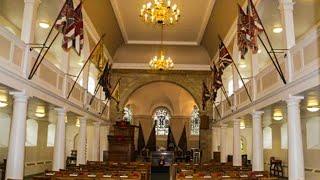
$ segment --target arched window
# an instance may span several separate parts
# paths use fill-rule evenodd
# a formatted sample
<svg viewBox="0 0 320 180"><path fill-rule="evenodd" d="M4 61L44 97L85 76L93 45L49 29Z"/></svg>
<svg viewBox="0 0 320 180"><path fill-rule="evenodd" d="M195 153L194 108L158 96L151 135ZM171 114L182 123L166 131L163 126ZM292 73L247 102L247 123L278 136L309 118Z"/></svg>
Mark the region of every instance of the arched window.
<svg viewBox="0 0 320 180"><path fill-rule="evenodd" d="M200 127L200 119L199 108L196 106L194 106L194 107L191 114L190 132L191 135L199 135Z"/></svg>
<svg viewBox="0 0 320 180"><path fill-rule="evenodd" d="M263 145L264 149L272 149L272 128L270 127L265 127L263 130Z"/></svg>
<svg viewBox="0 0 320 180"><path fill-rule="evenodd" d="M26 139L25 146L37 146L38 127L38 125L37 121L32 119L28 119L26 123L27 128L26 131Z"/></svg>
<svg viewBox="0 0 320 180"><path fill-rule="evenodd" d="M155 131L156 129L156 135L168 135L169 127L169 122L171 117L170 116L168 109L164 107L160 107L156 109L153 115L153 118L156 124Z"/></svg>
<svg viewBox="0 0 320 180"><path fill-rule="evenodd" d="M50 124L48 125L47 136L47 147L52 147L54 146L55 134L55 124Z"/></svg>
<svg viewBox="0 0 320 180"><path fill-rule="evenodd" d="M133 113L131 108L129 107L125 107L123 110L124 115L123 118L124 120L129 122L132 123L133 117Z"/></svg>
<svg viewBox="0 0 320 180"><path fill-rule="evenodd" d="M10 125L11 121L9 115L4 113L0 113L0 138L1 136L0 141L0 148L7 147L8 147L9 138L10 130Z"/></svg>

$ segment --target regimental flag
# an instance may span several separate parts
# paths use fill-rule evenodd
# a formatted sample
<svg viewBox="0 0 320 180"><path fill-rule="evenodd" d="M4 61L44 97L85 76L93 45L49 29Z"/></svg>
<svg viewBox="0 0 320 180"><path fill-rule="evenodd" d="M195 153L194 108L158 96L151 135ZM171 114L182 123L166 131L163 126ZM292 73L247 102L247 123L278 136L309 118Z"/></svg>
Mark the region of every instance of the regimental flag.
<svg viewBox="0 0 320 180"><path fill-rule="evenodd" d="M139 154L141 153L145 146L145 142L143 132L143 131L140 121L139 123L139 130L138 141L138 145L137 149Z"/></svg>
<svg viewBox="0 0 320 180"><path fill-rule="evenodd" d="M81 52L83 48L84 40L83 24L82 7L82 2L80 2L80 3L76 8L74 12L74 32L73 37L74 35L73 42L73 47L79 56L80 54L81 56Z"/></svg>
<svg viewBox="0 0 320 180"><path fill-rule="evenodd" d="M219 60L218 62L220 71L222 71L233 62L232 58L223 42L221 41L223 40L220 40L219 49Z"/></svg>
<svg viewBox="0 0 320 180"><path fill-rule="evenodd" d="M248 46L250 42L249 26L248 16L245 13L240 5L238 4L239 14L238 17L237 37L237 42L239 50L241 55L241 59L244 59L245 54L248 52Z"/></svg>
<svg viewBox="0 0 320 180"><path fill-rule="evenodd" d="M60 33L63 33L65 28L67 25L68 21L72 20L73 18L74 9L73 0L66 0L65 4L64 5L61 10L60 14L59 14L56 22L54 26Z"/></svg>
<svg viewBox="0 0 320 180"><path fill-rule="evenodd" d="M202 88L202 107L204 111L206 109L206 105L207 101L211 99L211 95L209 90L205 82L203 82L202 85L203 85Z"/></svg>
<svg viewBox="0 0 320 180"><path fill-rule="evenodd" d="M107 63L101 76L98 83L100 84L98 85L101 85L105 94L105 98L108 100L110 100L112 98L111 85L111 72L112 64Z"/></svg>
<svg viewBox="0 0 320 180"><path fill-rule="evenodd" d="M187 137L186 132L186 128L184 125L184 128L178 144L178 147L184 152L186 152L188 150L187 147Z"/></svg>
<svg viewBox="0 0 320 180"><path fill-rule="evenodd" d="M218 89L222 87L223 85L222 80L222 76L223 72L219 69L218 69L216 65L213 65L212 69L214 76L213 85L212 89Z"/></svg>
<svg viewBox="0 0 320 180"><path fill-rule="evenodd" d="M255 54L258 52L259 46L258 48L257 38L260 33L264 31L262 23L260 20L259 16L253 3L252 0L248 0L247 12L248 20L248 26L250 38L250 41L249 46L253 53Z"/></svg>
<svg viewBox="0 0 320 180"><path fill-rule="evenodd" d="M120 78L115 85L114 87L111 95L113 98L117 103L117 105L120 101Z"/></svg>
<svg viewBox="0 0 320 180"><path fill-rule="evenodd" d="M150 150L148 151L156 151L156 130L155 132L156 123L154 123L154 125L149 137L146 148Z"/></svg>
<svg viewBox="0 0 320 180"><path fill-rule="evenodd" d="M171 128L169 125L169 132L167 138L167 151L175 151L176 146L176 142L175 142L173 134L171 130Z"/></svg>
<svg viewBox="0 0 320 180"><path fill-rule="evenodd" d="M108 61L105 57L104 54L104 50L102 41L100 41L93 53L91 58L90 60L93 65L97 68L99 72L98 79L100 79L101 75L102 75Z"/></svg>

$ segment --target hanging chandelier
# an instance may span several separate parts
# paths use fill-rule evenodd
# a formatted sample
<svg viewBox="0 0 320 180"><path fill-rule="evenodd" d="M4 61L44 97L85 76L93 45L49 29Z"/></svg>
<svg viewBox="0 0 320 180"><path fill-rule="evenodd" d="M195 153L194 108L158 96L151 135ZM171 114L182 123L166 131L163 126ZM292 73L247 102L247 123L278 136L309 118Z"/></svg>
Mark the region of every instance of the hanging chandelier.
<svg viewBox="0 0 320 180"><path fill-rule="evenodd" d="M147 3L143 5L141 10L140 11L140 17L142 17L145 22L155 24L167 25L171 25L177 23L180 17L180 11L177 6L176 4L172 4L171 0L154 0L154 3L150 2Z"/></svg>
<svg viewBox="0 0 320 180"><path fill-rule="evenodd" d="M152 58L149 63L150 67L155 70L169 70L173 68L174 66L174 64L171 58L170 57L166 57L164 52L165 51L161 50L159 56L157 56L157 55Z"/></svg>
<svg viewBox="0 0 320 180"><path fill-rule="evenodd" d="M159 54L155 56L150 60L149 65L152 68L150 69L159 70L168 70L173 69L174 65L174 64L171 58L166 56L165 53L165 51L163 49L163 26L165 25L161 25L161 41L160 50Z"/></svg>

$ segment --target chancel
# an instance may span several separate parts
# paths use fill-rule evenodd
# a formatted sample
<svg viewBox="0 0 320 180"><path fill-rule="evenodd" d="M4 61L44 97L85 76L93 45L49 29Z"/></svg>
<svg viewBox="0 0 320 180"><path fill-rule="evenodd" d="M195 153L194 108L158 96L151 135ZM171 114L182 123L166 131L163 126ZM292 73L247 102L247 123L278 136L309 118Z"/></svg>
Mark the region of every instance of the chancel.
<svg viewBox="0 0 320 180"><path fill-rule="evenodd" d="M203 179L320 180L320 41L320 0L0 0L0 180L44 179L53 180L168 180Z"/></svg>

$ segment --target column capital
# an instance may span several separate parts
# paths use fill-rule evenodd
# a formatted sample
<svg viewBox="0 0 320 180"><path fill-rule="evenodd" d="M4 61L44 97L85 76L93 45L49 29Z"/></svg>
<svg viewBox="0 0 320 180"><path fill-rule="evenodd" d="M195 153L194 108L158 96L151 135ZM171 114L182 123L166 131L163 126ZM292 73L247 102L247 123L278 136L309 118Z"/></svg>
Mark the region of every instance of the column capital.
<svg viewBox="0 0 320 180"><path fill-rule="evenodd" d="M27 101L28 97L28 96L25 91L20 91L22 92L18 91L12 91L8 93L13 96L14 100L14 101L25 102Z"/></svg>
<svg viewBox="0 0 320 180"><path fill-rule="evenodd" d="M221 123L220 126L220 128L227 128L229 126L227 124L223 123Z"/></svg>
<svg viewBox="0 0 320 180"><path fill-rule="evenodd" d="M100 126L101 124L101 122L97 121L98 122L93 122L93 125L96 126Z"/></svg>
<svg viewBox="0 0 320 180"><path fill-rule="evenodd" d="M257 118L261 118L261 117L264 112L265 111L255 111L250 114L253 116L253 119Z"/></svg>
<svg viewBox="0 0 320 180"><path fill-rule="evenodd" d="M291 10L292 12L293 8L293 7L295 3L291 0L279 0L279 9L282 10Z"/></svg>
<svg viewBox="0 0 320 180"><path fill-rule="evenodd" d="M234 119L233 120L233 124L240 124L240 123L242 119L240 118L236 118Z"/></svg>
<svg viewBox="0 0 320 180"><path fill-rule="evenodd" d="M41 0L24 0L24 3L33 3L37 4L37 5L41 3Z"/></svg>
<svg viewBox="0 0 320 180"><path fill-rule="evenodd" d="M54 108L54 109L58 114L59 115L63 115L63 117L66 113L66 109L64 108Z"/></svg>
<svg viewBox="0 0 320 180"><path fill-rule="evenodd" d="M79 119L80 124L85 124L87 121L87 117L78 117Z"/></svg>
<svg viewBox="0 0 320 180"><path fill-rule="evenodd" d="M288 99L287 97L286 100L287 104L290 105L299 105L299 103L305 98L302 96L293 96L289 95Z"/></svg>

